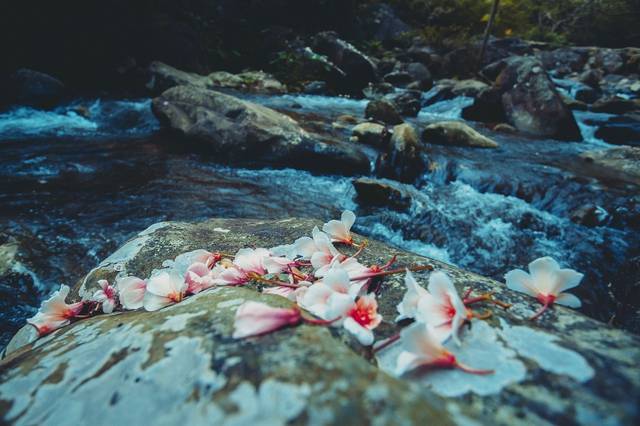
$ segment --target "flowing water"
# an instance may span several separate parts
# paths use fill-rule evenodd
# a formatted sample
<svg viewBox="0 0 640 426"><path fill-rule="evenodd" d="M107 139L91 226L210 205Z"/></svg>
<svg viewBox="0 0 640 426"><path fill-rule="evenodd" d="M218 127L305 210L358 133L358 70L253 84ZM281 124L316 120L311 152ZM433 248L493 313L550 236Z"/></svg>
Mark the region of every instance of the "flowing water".
<svg viewBox="0 0 640 426"><path fill-rule="evenodd" d="M16 272L27 272L34 283L25 283L21 291L0 282L0 317L5 325L0 332L0 345L36 310L40 300L60 283L72 284L130 237L155 222L170 220L199 221L211 217L313 217L323 219L336 217L343 208L354 209L358 215L357 231L400 247L500 279L505 272L546 254L587 274L578 293L585 301L584 313L606 321L619 309L607 284L623 286L632 278L619 275L628 261L639 254L638 224L630 220L630 196L637 190L614 182L603 183L581 172L576 156L582 151L609 146L593 137L594 129L587 124L590 112L577 114L586 142L570 143L494 133L479 129L500 143L499 149L487 150L430 146L428 154L435 167L415 187L405 186L415 200L407 212L357 206L350 177L317 175L293 169L274 170L238 168L214 163L210 157L182 151L161 130L150 110L150 100L84 100L46 111L18 107L0 114L0 232L20 239L33 249L33 257L15 267ZM335 97L282 95L244 97L290 114L306 123L320 123L328 128L335 117L346 114L362 118L366 101ZM459 119L461 109L472 101L466 97L426 106L412 122L419 126L433 121ZM572 211L586 204L598 206L602 225L590 228L570 221Z"/></svg>

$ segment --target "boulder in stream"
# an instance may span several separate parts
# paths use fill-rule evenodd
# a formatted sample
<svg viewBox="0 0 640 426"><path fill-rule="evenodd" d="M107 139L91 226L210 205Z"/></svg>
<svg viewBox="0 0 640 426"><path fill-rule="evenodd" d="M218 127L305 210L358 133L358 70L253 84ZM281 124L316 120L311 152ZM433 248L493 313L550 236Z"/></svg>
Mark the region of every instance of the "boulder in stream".
<svg viewBox="0 0 640 426"><path fill-rule="evenodd" d="M356 424L472 424L517 425L549 423L586 425L603 424L633 424L639 415L640 379L637 372L640 347L639 338L557 305L535 323L525 320L539 305L533 298L508 290L505 284L371 240L359 259L365 264L377 264L397 253L399 265L430 265L449 274L459 293L470 287L477 293L493 292L497 299L513 304L510 310L494 309L494 316L485 321L473 319L471 328L462 330L462 346L449 346L463 362L495 370L494 374L476 376L453 370L421 371L398 377L394 371L399 348L397 343L374 355L339 328L304 325L241 341L231 338L236 307L247 301L259 301L275 307L290 307L292 303L283 297L259 293L256 286L214 288L155 312L135 311L100 316L76 322L33 343L15 342L13 351L0 362L0 418L3 424L85 424L89 415L94 425L127 424ZM154 225L122 246L74 287L75 298L83 285L88 292L98 289L98 279L112 280L119 274L146 277L166 260L196 248L232 253L243 247L270 247L295 241L321 222L307 219L262 220L214 219L199 223L168 222ZM401 274L384 278L378 309L386 321L375 332L380 340L397 332L396 307L407 290ZM419 283L424 286L429 273L415 273Z"/></svg>
<svg viewBox="0 0 640 426"><path fill-rule="evenodd" d="M393 104L387 100L381 99L373 100L368 103L365 109L365 118L371 119L377 121L387 124L394 125L400 124L404 121Z"/></svg>
<svg viewBox="0 0 640 426"><path fill-rule="evenodd" d="M429 144L453 146L475 147L482 148L498 148L498 143L481 134L463 122L450 121L431 124L424 128L422 134L422 141Z"/></svg>
<svg viewBox="0 0 640 426"><path fill-rule="evenodd" d="M588 167L594 170L594 174L606 180L612 179L625 181L640 186L640 147L622 146L603 150L583 152L580 157L584 162L583 167Z"/></svg>
<svg viewBox="0 0 640 426"><path fill-rule="evenodd" d="M162 123L197 149L213 153L217 159L245 163L251 162L265 165L284 166L305 169L319 169L348 174L365 173L369 171L369 160L357 145L339 141L325 140L304 130L295 120L272 109L211 90L202 89L192 86L178 86L168 90L153 100L153 111Z"/></svg>
<svg viewBox="0 0 640 426"><path fill-rule="evenodd" d="M411 205L412 199L410 194L396 182L390 180L366 178L364 177L353 180L353 185L356 191L357 197L357 201L360 205L368 207L385 207L400 211L407 210Z"/></svg>

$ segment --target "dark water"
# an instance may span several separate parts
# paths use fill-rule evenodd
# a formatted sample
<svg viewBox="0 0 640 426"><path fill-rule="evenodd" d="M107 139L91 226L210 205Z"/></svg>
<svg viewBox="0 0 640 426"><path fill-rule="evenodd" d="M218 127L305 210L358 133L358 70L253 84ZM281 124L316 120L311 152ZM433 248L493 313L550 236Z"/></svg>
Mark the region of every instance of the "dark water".
<svg viewBox="0 0 640 426"><path fill-rule="evenodd" d="M350 177L321 176L290 169L281 170L236 168L213 163L211 158L179 150L159 129L146 100L110 101L83 100L48 112L22 108L0 113L0 223L5 234L18 236L32 248L32 256L17 268L32 274L33 285L26 282L19 293L12 293L7 283L0 283L3 301L0 317L5 323L0 344L35 310L41 298L60 283L72 284L129 237L156 222L170 220L200 220L210 217L256 217L275 218L293 216L329 219L345 208L356 209L358 231L415 252L430 256L500 279L505 272L546 254L587 274L578 294L585 300L585 313L606 321L615 315L618 326L635 327L607 284L621 289L634 278L622 274L631 258L640 254L637 223L633 222L637 190L615 182L602 183L581 170L576 154L586 150L608 146L592 137L594 129L581 123L586 142L576 143L536 140L482 131L501 143L497 150L432 147L429 156L437 167L423 177L417 188L407 187L415 197L409 212L361 208L356 205ZM362 117L366 101L316 96L250 97L256 101L292 114L314 129L330 129L331 120L342 113ZM469 100L461 98L430 105L415 119L416 125L444 119L456 119ZM589 227L576 224L569 219L572 211L586 204L600 206L604 226ZM334 137L347 137L347 131L331 131ZM585 113L579 118L582 123L591 118Z"/></svg>

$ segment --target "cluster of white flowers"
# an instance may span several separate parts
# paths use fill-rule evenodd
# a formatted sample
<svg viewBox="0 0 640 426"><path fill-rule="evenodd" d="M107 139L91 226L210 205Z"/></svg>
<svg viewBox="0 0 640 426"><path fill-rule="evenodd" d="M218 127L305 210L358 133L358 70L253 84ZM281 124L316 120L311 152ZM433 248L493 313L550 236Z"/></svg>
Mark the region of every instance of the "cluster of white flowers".
<svg viewBox="0 0 640 426"><path fill-rule="evenodd" d="M293 302L290 308L275 308L260 302L244 302L236 312L233 337L242 338L269 333L284 327L305 323L314 325L342 327L362 344L368 346L374 343L373 331L382 321L372 281L383 276L405 272L406 293L397 308L399 315L395 320L401 324L412 323L377 346L375 351L397 340L401 341L403 350L398 359L397 367L400 374L420 366L462 369L469 372L483 374L488 372L463 366L442 345L449 338L460 344L460 327L476 315L469 307L472 303L492 299L487 295L476 297L459 296L450 278L442 271L431 272L426 290L417 283L411 271L432 270L430 265L414 266L389 270L395 259L382 266L365 266L356 259L367 245L366 240L356 244L350 231L356 219L352 211L344 211L340 220L332 220L312 230L311 237L301 237L291 244L269 248L242 248L233 256L199 250L181 254L175 260L165 262L165 268L156 271L146 280L131 276L119 277L112 286L106 279L98 281L100 289L91 294L85 294L81 302L66 304L69 287L63 286L41 305L40 312L28 320L42 336L67 325L73 320L116 311L142 309L153 311L180 302L187 297L217 286L240 286L253 282L260 285L263 293L281 296ZM544 305L534 319L555 302L578 308L580 303L577 297L560 292L579 285L582 275L570 269L561 269L553 259L541 258L529 264L530 274L520 270L511 271L505 276L508 287L535 297ZM337 245L356 253L346 255Z"/></svg>

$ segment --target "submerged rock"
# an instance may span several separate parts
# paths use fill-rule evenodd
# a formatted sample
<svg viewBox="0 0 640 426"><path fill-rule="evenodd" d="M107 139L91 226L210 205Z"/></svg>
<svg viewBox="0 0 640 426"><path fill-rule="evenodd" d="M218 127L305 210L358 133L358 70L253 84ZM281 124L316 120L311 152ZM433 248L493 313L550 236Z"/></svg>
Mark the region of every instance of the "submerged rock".
<svg viewBox="0 0 640 426"><path fill-rule="evenodd" d="M499 145L494 141L484 136L463 122L448 121L435 123L425 127L422 133L422 139L424 143L452 146L460 146L486 148L495 148Z"/></svg>
<svg viewBox="0 0 640 426"><path fill-rule="evenodd" d="M338 328L300 326L245 340L231 339L235 309L244 301L255 300L274 306L291 306L285 298L258 293L255 286L212 289L156 312L137 311L100 316L75 323L9 354L0 364L0 417L5 424L83 424L90 415L94 424L251 424L344 424L353 422L389 424L465 424L472 422L501 425L542 423L603 424L632 424L639 413L635 402L640 396L640 379L636 373L640 349L640 339L558 306L534 324L522 319L538 307L532 298L508 290L503 284L372 240L360 257L364 264L377 264L398 253L398 265L429 264L450 274L459 292L470 286L478 293L494 290L496 298L514 304L509 311L494 309L494 317L485 322L476 320L462 334L462 347L450 347L462 360L479 367L494 367L496 373L484 376L467 375L457 371L421 371L398 378L393 372L398 343L374 357ZM296 219L274 221L231 219L214 219L201 223L166 223L155 225L126 244L75 286L76 295L82 285L93 292L99 279L131 274L145 277L178 254L199 248L232 253L243 246L269 247L290 242L308 233L319 221ZM401 275L385 278L378 309L387 321L375 331L379 339L389 336L399 330L393 319L405 289ZM423 285L428 273L415 273Z"/></svg>
<svg viewBox="0 0 640 426"><path fill-rule="evenodd" d="M256 161L263 164L294 167L304 169L319 169L351 174L368 172L370 167L368 157L355 145L337 141L324 141L302 129L295 120L271 109L218 92L190 86L179 86L168 90L153 100L153 111L163 124L200 149L216 154L216 159L241 162Z"/></svg>

